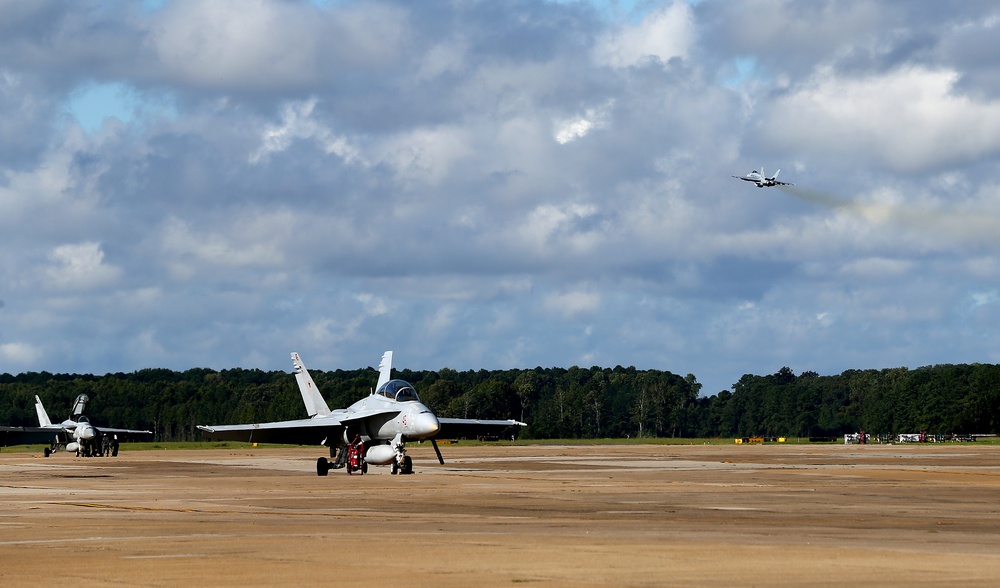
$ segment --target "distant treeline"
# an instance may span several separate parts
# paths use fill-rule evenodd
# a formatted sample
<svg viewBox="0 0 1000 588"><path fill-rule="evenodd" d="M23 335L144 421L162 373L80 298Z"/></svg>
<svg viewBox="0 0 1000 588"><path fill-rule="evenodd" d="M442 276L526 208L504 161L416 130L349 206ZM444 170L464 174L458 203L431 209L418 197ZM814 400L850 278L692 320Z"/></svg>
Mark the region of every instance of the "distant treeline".
<svg viewBox="0 0 1000 588"><path fill-rule="evenodd" d="M681 376L665 371L628 368L539 368L524 370L480 371L395 371L394 376L414 383L423 402L440 416L475 418L514 418L528 423L521 438L692 437L831 437L864 429L869 433L899 433L925 431L931 434L1000 433L1000 365L973 364L849 371L828 377L809 371L797 376L788 367L768 376L744 375L731 390L700 398L701 386L693 375ZM200 440L197 424L233 424L305 418L305 411L292 374L282 371L193 369L182 372L159 369L99 376L34 373L0 375L0 425L37 425L33 396L39 395L53 421L65 419L77 394L87 394L91 400L87 414L95 425L151 429L160 441ZM331 408L343 408L369 393L378 376L374 368L310 372Z"/></svg>

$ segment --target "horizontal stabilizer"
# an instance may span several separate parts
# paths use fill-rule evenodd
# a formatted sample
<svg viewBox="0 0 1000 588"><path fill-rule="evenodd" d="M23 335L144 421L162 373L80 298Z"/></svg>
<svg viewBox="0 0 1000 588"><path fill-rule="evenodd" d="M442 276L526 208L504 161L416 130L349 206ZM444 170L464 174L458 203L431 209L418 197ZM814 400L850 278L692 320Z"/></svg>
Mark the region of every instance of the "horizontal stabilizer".
<svg viewBox="0 0 1000 588"><path fill-rule="evenodd" d="M487 437L508 438L517 434L521 428L528 424L514 420L489 420L446 418L439 417L440 431L435 437L441 439L459 439L463 438L470 439Z"/></svg>
<svg viewBox="0 0 1000 588"><path fill-rule="evenodd" d="M34 427L20 427L0 426L0 447L22 445L45 444L50 444L57 440L63 429L56 427L52 428Z"/></svg>

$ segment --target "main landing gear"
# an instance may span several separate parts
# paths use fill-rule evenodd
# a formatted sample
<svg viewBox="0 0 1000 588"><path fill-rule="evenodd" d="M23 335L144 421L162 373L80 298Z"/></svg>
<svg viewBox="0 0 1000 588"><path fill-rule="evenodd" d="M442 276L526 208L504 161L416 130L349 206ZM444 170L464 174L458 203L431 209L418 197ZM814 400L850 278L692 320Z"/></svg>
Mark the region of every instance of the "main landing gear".
<svg viewBox="0 0 1000 588"><path fill-rule="evenodd" d="M413 474L412 458L405 454L405 446L400 439L386 445L374 445L369 449L357 436L353 442L341 450L335 462L331 463L326 457L317 458L317 476L327 476L331 469L346 468L348 475L358 474L362 475L368 472L368 462L365 458L369 455L375 464L388 464L392 475Z"/></svg>

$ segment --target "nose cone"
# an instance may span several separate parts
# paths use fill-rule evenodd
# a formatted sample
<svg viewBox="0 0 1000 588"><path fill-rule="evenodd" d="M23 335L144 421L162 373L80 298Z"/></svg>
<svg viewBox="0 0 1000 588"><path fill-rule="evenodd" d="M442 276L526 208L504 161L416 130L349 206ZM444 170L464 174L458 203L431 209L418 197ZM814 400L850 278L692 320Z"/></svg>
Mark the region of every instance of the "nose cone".
<svg viewBox="0 0 1000 588"><path fill-rule="evenodd" d="M427 411L416 414L412 423L411 436L419 438L425 438L434 436L440 431L440 424L436 416L428 410Z"/></svg>
<svg viewBox="0 0 1000 588"><path fill-rule="evenodd" d="M95 437L96 433L95 429L91 426L88 425L78 426L78 436L80 439L89 440L93 439Z"/></svg>

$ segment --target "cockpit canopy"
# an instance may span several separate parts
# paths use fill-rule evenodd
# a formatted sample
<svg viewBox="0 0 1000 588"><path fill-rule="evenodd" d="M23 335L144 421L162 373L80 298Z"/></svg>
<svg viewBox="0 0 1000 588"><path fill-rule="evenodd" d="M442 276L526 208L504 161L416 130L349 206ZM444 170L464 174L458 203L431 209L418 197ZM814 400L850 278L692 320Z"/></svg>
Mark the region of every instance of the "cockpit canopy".
<svg viewBox="0 0 1000 588"><path fill-rule="evenodd" d="M400 402L411 401L419 401L419 398L413 386L409 383L403 380L397 379L387 381L375 393Z"/></svg>

